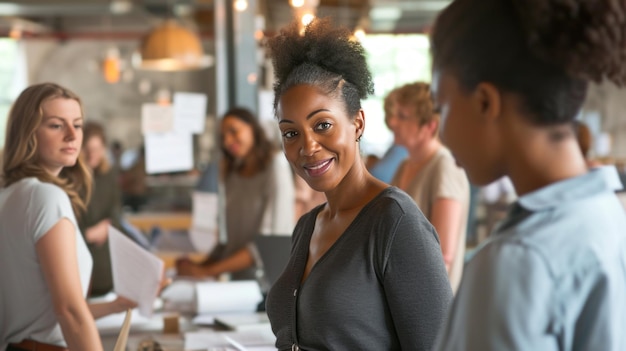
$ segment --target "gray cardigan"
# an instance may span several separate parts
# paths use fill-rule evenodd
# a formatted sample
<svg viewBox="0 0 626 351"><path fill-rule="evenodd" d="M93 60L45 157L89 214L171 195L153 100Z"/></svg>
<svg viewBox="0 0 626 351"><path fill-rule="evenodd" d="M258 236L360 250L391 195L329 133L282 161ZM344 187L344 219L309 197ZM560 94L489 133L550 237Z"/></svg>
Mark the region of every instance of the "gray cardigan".
<svg viewBox="0 0 626 351"><path fill-rule="evenodd" d="M317 214L323 205L313 210L301 218L294 232L291 258L283 274L269 292L266 306L277 341L276 345L279 350L291 350L294 343L304 350L430 350L445 318L452 294L436 232L408 195L393 186L386 189L365 206L343 234L315 265L304 283L299 284L307 261L309 245Z"/></svg>

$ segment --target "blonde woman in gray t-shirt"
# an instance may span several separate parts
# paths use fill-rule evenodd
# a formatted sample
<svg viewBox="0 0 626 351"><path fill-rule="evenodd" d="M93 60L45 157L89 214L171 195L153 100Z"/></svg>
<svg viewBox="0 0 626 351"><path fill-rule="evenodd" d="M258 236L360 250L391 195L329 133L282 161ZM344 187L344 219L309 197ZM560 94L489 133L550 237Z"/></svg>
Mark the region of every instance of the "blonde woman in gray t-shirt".
<svg viewBox="0 0 626 351"><path fill-rule="evenodd" d="M93 318L125 310L134 306L133 302L121 297L112 302L88 305L85 300L92 268L92 260L77 226L75 212L84 209L86 200L78 196L81 188L90 189L91 178L79 156L82 139L83 114L80 99L67 89L51 83L45 83L32 86L23 91L15 102L9 115L3 159L3 187L0 192L0 283L0 350L68 349L75 350L103 350Z"/></svg>

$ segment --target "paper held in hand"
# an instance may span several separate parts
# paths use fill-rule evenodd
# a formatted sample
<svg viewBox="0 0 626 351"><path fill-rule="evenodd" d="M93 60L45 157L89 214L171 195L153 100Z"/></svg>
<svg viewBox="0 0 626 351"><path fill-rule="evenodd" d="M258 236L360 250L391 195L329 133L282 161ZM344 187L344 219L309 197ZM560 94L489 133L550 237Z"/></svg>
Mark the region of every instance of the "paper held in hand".
<svg viewBox="0 0 626 351"><path fill-rule="evenodd" d="M147 251L113 227L109 226L109 239L112 273L114 289L115 294L125 297L138 303L138 309L141 315L148 317L152 315L153 309L153 305L159 291L164 272L164 265L163 261L151 253Z"/></svg>

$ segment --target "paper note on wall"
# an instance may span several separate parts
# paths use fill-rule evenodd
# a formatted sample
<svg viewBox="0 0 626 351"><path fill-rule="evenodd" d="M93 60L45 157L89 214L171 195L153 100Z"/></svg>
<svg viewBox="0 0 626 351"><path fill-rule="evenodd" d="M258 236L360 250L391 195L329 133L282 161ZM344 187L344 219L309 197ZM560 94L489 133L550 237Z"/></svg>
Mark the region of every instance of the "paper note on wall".
<svg viewBox="0 0 626 351"><path fill-rule="evenodd" d="M154 103L146 103L142 105L141 125L143 134L171 132L174 127L174 109L168 105L165 106Z"/></svg>
<svg viewBox="0 0 626 351"><path fill-rule="evenodd" d="M109 239L112 275L113 279L114 291L117 295L125 297L138 303L138 310L143 316L150 317L152 314L154 301L157 297L164 271L164 265L163 261L144 249L113 227L109 226Z"/></svg>
<svg viewBox="0 0 626 351"><path fill-rule="evenodd" d="M206 119L207 96L204 94L178 92L174 94L173 102L174 116L174 129L178 132L185 132L193 134L200 134L204 132Z"/></svg>
<svg viewBox="0 0 626 351"><path fill-rule="evenodd" d="M189 170L193 168L193 142L192 135L188 133L169 132L171 133L152 133L144 135L145 143L146 171L149 174L183 171Z"/></svg>

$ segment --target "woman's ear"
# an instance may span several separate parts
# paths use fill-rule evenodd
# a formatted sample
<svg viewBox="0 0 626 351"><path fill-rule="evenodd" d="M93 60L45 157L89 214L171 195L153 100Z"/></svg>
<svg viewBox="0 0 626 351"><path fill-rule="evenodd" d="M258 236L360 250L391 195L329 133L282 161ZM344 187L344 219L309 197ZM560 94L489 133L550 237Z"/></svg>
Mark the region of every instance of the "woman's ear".
<svg viewBox="0 0 626 351"><path fill-rule="evenodd" d="M503 97L501 92L494 84L483 82L477 85L473 93L476 102L478 106L478 110L485 119L485 121L495 121L500 117L502 110L502 99Z"/></svg>
<svg viewBox="0 0 626 351"><path fill-rule="evenodd" d="M355 140L359 141L364 132L365 122L365 117L363 109L360 109L357 113L355 117L353 122L355 126Z"/></svg>

